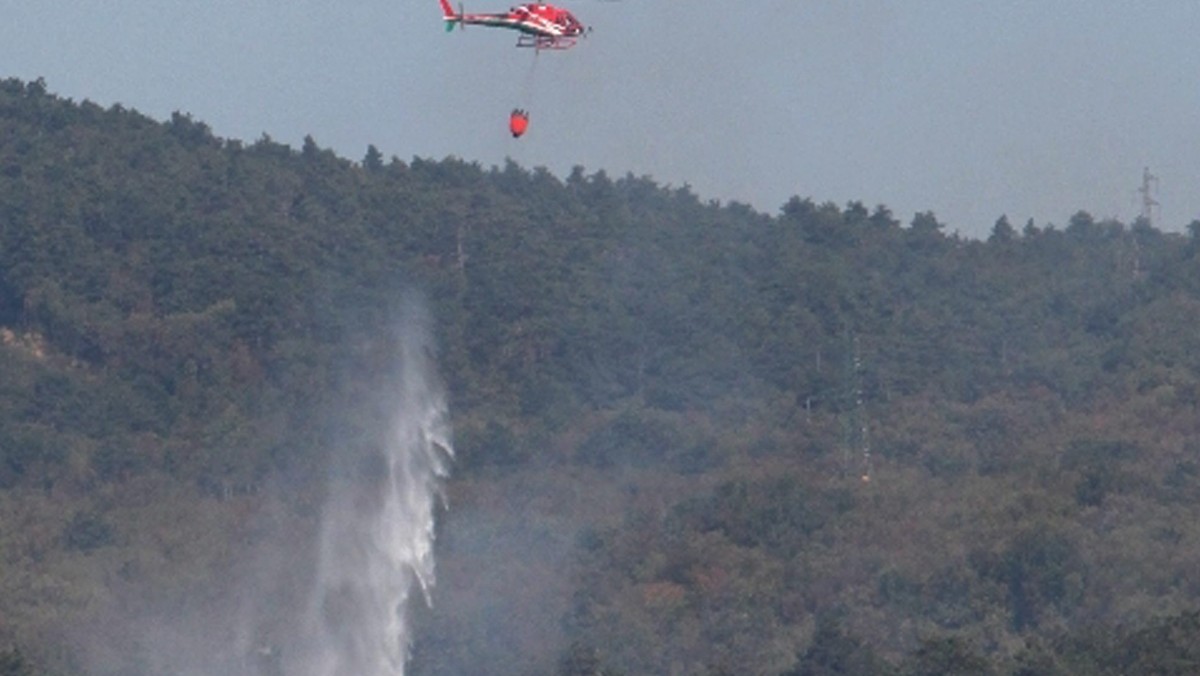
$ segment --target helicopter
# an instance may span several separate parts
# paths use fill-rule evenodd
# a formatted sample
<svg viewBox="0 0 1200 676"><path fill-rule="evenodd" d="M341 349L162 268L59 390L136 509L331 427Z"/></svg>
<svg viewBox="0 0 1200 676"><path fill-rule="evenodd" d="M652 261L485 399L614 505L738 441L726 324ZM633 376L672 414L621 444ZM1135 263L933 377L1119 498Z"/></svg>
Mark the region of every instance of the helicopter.
<svg viewBox="0 0 1200 676"><path fill-rule="evenodd" d="M520 32L516 46L526 48L564 50L574 46L578 38L590 31L568 11L550 4L530 3L513 6L507 12L489 13L466 13L461 9L456 13L448 0L440 0L447 31L451 31L456 24L461 28L468 24L511 29Z"/></svg>

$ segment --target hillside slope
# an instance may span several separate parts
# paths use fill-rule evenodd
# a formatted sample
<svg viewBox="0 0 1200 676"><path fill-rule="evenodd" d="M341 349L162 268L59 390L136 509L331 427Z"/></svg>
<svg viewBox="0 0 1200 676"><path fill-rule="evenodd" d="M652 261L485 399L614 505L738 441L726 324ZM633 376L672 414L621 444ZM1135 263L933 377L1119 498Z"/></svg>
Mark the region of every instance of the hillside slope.
<svg viewBox="0 0 1200 676"><path fill-rule="evenodd" d="M179 636L224 624L248 568L263 556L303 561L324 496L328 455L381 434L371 404L404 294L423 294L437 324L440 368L450 391L458 456L437 541L439 577L431 608L418 611L413 673L762 673L915 672L1113 673L1198 662L1187 636L1200 602L1200 469L1198 455L1200 275L1196 238L1074 214L1065 227L998 224L987 243L950 236L929 212L903 224L887 209L792 199L772 216L637 177L479 166L458 160L341 159L308 139L299 151L264 138L249 144L219 138L187 115L159 123L133 111L58 98L39 83L0 82L0 624L0 673L155 673L147 627L174 625ZM210 638L235 659L232 638Z"/></svg>

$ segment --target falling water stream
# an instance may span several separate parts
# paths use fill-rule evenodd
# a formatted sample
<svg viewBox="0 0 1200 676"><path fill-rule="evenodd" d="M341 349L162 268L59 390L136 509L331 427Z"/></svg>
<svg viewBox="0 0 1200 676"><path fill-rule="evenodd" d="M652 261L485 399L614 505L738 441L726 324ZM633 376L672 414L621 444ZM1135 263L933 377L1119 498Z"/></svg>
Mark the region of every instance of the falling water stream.
<svg viewBox="0 0 1200 676"><path fill-rule="evenodd" d="M436 375L431 339L422 320L401 328L395 390L385 398L392 412L389 430L382 446L354 460L355 472L335 477L322 515L313 588L298 625L302 640L295 642L299 649L283 660L284 673L305 676L403 676L411 642L408 608L416 595L426 604L434 576L434 518L452 454L446 401Z"/></svg>
<svg viewBox="0 0 1200 676"><path fill-rule="evenodd" d="M437 372L430 320L422 303L412 296L398 308L401 320L392 334L347 341L345 360L326 401L330 407L313 427L325 434L328 484L323 491L312 484L314 467L275 477L259 504L263 511L246 524L244 550L230 550L230 566L222 578L188 588L186 579L166 586L157 594L131 584L124 602L128 615L107 614L99 625L79 628L76 638L87 673L172 674L176 676L403 676L411 649L411 607L430 603L434 574L435 514L444 506L442 487L453 459L447 401Z"/></svg>

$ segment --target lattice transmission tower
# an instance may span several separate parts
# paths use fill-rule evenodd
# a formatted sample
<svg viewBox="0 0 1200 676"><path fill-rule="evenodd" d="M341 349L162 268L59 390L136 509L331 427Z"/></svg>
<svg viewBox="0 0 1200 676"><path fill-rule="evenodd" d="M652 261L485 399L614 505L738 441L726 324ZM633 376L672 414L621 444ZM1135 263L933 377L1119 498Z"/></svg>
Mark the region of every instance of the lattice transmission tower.
<svg viewBox="0 0 1200 676"><path fill-rule="evenodd" d="M1143 171L1142 184L1137 190L1140 196L1141 208L1140 218L1148 225L1153 226L1156 214L1161 214L1160 203L1155 199L1154 195L1158 190L1158 177L1150 173L1149 167L1145 167Z"/></svg>
<svg viewBox="0 0 1200 676"><path fill-rule="evenodd" d="M854 455L859 457L858 469L861 480L865 483L870 482L872 474L872 460L868 420L865 409L863 379L864 368L858 336L853 336L850 341L851 345L846 372L847 393L844 414L844 430L842 464L843 475L848 475L853 471Z"/></svg>

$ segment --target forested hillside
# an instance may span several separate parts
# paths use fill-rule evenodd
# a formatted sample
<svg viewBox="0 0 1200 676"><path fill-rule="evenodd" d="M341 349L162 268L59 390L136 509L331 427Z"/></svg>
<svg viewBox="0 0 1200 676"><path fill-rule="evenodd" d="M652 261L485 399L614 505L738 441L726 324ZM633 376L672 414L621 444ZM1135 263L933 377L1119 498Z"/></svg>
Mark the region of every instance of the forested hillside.
<svg viewBox="0 0 1200 676"><path fill-rule="evenodd" d="M885 208L793 198L775 214L705 200L687 188L577 169L566 178L512 164L488 169L462 160L386 159L372 146L359 162L340 158L308 138L302 147L222 139L186 114L165 121L51 95L42 82L0 81L0 674L154 674L155 628L227 623L246 560L307 540L324 493L326 456L375 435L369 397L404 295L421 294L435 319L439 367L450 393L457 459L441 516L432 607L417 611L412 674L1061 674L1196 673L1200 658L1200 221L1180 235L1075 213L1063 226L998 220L987 242L953 236L930 212L902 220Z"/></svg>

